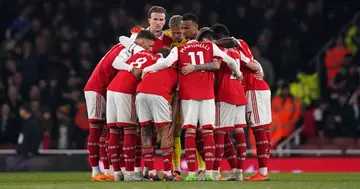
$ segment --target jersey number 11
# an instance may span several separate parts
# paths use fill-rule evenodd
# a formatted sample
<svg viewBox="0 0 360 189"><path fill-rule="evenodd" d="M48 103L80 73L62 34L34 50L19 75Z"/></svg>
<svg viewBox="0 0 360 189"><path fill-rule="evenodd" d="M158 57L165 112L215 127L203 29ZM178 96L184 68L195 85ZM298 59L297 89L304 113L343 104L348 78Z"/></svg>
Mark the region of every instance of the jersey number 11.
<svg viewBox="0 0 360 189"><path fill-rule="evenodd" d="M195 56L195 52L189 52L188 55L190 56L191 60L191 64L194 65L202 64L206 63L204 61L204 56L202 51L198 51L198 53L197 51ZM199 58L199 62L196 61L196 56L200 57Z"/></svg>

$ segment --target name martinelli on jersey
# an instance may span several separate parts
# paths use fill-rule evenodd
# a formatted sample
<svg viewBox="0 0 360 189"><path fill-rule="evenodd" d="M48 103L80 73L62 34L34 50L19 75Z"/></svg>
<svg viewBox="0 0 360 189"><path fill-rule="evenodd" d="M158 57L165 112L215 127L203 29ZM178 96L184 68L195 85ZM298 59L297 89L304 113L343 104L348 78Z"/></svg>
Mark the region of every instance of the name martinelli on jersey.
<svg viewBox="0 0 360 189"><path fill-rule="evenodd" d="M206 50L210 50L210 46L208 44L204 44L196 43L194 44L187 44L179 51L182 53L184 53L185 50L189 48L201 48Z"/></svg>

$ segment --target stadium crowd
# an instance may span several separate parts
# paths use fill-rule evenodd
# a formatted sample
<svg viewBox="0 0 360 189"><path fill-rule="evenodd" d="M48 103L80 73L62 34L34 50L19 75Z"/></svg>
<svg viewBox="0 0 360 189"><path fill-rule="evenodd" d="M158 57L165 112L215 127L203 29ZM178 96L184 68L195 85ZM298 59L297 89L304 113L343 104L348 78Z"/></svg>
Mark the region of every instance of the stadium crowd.
<svg viewBox="0 0 360 189"><path fill-rule="evenodd" d="M48 1L36 1L32 3L20 0L15 0L1 5L3 10L9 13L3 20L2 24L7 26L6 32L1 34L4 38L1 46L0 87L1 120L0 135L0 143L4 149L17 143L21 122L19 111L23 104L30 108L33 113L40 121L36 122L43 131L42 148L65 149L69 148L84 149L89 128L86 116L86 109L82 90L94 67L111 46L118 42L118 37L124 34L128 35L131 28L139 23L147 28L147 11L151 5L151 1L121 1L111 2L86 0ZM348 6L344 3L325 3L320 0L314 1L282 0L252 0L241 3L234 1L224 4L215 0L208 3L200 1L170 1L164 0L156 3L166 7L169 15L192 12L198 16L202 26L208 26L215 23L222 23L228 26L234 36L245 39L249 44L255 57L262 64L266 80L273 90L284 86L295 79L296 73L300 71L311 72L315 71L313 67L306 64L316 53L329 38L336 34L337 30L352 17L356 7ZM358 78L359 74L353 74L356 67L352 64L338 73L345 73L336 77L338 81L334 86L339 85L349 87L353 90L357 89L359 82L345 84L341 82L350 78ZM354 93L353 102L358 103L356 93ZM346 106L341 113L352 110ZM337 87L333 87L334 91L342 91ZM352 130L347 130L346 133L353 134ZM339 97L340 101L348 100ZM339 134L334 129L332 133Z"/></svg>

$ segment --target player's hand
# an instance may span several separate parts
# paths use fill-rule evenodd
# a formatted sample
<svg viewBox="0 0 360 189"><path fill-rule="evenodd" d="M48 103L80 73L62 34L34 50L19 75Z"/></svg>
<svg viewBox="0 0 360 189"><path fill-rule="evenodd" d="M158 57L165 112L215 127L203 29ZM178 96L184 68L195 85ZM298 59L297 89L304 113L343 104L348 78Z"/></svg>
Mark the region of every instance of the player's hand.
<svg viewBox="0 0 360 189"><path fill-rule="evenodd" d="M141 77L142 80L144 77L147 73L148 72L142 72Z"/></svg>
<svg viewBox="0 0 360 189"><path fill-rule="evenodd" d="M142 77L142 69L138 68L132 68L131 72L139 81Z"/></svg>
<svg viewBox="0 0 360 189"><path fill-rule="evenodd" d="M264 73L259 71L255 73L254 76L255 78L259 80L263 80L264 76Z"/></svg>
<svg viewBox="0 0 360 189"><path fill-rule="evenodd" d="M189 63L186 63L184 64L185 66L181 68L181 73L184 75L186 75L195 71L195 66Z"/></svg>

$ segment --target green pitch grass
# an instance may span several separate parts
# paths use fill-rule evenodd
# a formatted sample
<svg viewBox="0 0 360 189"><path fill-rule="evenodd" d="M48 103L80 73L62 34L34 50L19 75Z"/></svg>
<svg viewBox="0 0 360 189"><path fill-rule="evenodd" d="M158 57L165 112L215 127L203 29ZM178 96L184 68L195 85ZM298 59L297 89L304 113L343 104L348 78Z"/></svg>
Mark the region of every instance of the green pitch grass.
<svg viewBox="0 0 360 189"><path fill-rule="evenodd" d="M72 172L66 173L44 173L39 172L35 173L0 173L0 189L288 189L360 189L360 174L347 173L343 174L315 173L286 174L282 173L275 173L271 174L271 181L253 182L228 182L224 181L212 182L100 182L96 182L90 181L89 173L76 173Z"/></svg>

